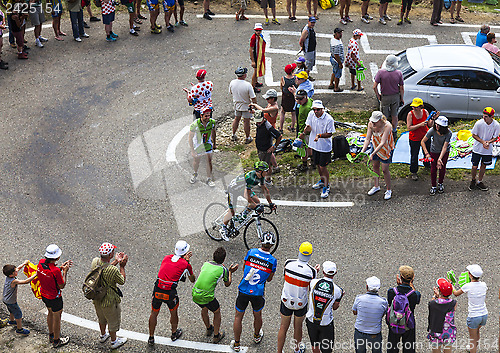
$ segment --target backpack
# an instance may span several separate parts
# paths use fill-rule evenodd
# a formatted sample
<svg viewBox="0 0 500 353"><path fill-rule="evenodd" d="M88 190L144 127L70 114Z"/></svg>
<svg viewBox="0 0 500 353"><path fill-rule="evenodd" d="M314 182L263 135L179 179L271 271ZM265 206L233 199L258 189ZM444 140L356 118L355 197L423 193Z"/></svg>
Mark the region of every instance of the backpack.
<svg viewBox="0 0 500 353"><path fill-rule="evenodd" d="M391 331L396 334L402 334L411 329L415 328L415 321L414 316L410 309L409 304L408 297L416 291L412 290L405 294L400 294L395 286L393 289L395 296L392 302L387 311L386 320L388 324Z"/></svg>
<svg viewBox="0 0 500 353"><path fill-rule="evenodd" d="M83 284L82 289L84 295L87 299L92 300L101 301L107 293L107 285L102 285L102 279L103 281L102 275L103 271L110 263L105 263L102 265L97 267L90 272L87 276Z"/></svg>
<svg viewBox="0 0 500 353"><path fill-rule="evenodd" d="M345 136L343 135L338 135L333 137L333 159L346 159L346 155L350 153L350 147Z"/></svg>
<svg viewBox="0 0 500 353"><path fill-rule="evenodd" d="M283 153L292 151L292 145L293 141L290 139L283 139L285 140L281 140L279 144L276 147L275 153L277 154L279 153Z"/></svg>

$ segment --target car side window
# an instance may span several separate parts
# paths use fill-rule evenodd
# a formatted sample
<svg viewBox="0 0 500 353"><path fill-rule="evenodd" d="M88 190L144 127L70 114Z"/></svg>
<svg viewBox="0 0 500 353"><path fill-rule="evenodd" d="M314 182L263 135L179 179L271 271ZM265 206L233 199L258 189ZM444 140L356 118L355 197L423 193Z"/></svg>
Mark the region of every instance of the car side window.
<svg viewBox="0 0 500 353"><path fill-rule="evenodd" d="M433 85L434 86L453 88L467 88L467 85L464 79L463 71L457 70L450 70L448 71L441 71L435 81Z"/></svg>
<svg viewBox="0 0 500 353"><path fill-rule="evenodd" d="M434 72L429 74L419 82L418 81L418 85L422 85L431 86L433 85L436 78L438 74L438 72Z"/></svg>
<svg viewBox="0 0 500 353"><path fill-rule="evenodd" d="M500 85L500 79L493 75L487 72L481 71L471 71L468 73L470 85L470 89L485 90L497 90Z"/></svg>

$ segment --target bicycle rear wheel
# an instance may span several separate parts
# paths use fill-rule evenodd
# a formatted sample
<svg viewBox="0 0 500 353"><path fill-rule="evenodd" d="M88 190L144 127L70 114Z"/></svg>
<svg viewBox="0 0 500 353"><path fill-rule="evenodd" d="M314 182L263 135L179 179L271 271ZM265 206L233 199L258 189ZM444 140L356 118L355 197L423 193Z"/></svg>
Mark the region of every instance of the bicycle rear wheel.
<svg viewBox="0 0 500 353"><path fill-rule="evenodd" d="M223 240L220 233L220 229L222 228L224 215L225 215L227 210L227 206L221 203L210 203L206 208L203 215L203 224L205 231L210 238L216 241L221 241Z"/></svg>
<svg viewBox="0 0 500 353"><path fill-rule="evenodd" d="M261 248L261 243L257 233L257 225L256 220L254 217L246 226L244 230L244 242L247 249L249 250L253 248ZM277 250L279 243L279 234L277 229L275 225L271 221L266 218L260 217L262 233L268 231L274 233L276 237L276 241L275 245L271 249L271 255Z"/></svg>

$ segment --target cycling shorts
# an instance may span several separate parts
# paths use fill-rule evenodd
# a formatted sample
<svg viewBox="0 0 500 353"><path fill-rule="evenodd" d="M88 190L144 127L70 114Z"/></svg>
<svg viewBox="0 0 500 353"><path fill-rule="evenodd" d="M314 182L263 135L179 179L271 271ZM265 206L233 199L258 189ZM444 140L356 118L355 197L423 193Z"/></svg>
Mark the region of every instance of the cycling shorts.
<svg viewBox="0 0 500 353"><path fill-rule="evenodd" d="M234 206L237 205L237 200L239 196L244 196L244 190L246 189L236 189L229 188L227 192L228 198L228 206L230 209L234 209ZM248 188L250 197L252 197L256 195L250 188L249 190ZM234 205L233 206L233 201L234 203Z"/></svg>

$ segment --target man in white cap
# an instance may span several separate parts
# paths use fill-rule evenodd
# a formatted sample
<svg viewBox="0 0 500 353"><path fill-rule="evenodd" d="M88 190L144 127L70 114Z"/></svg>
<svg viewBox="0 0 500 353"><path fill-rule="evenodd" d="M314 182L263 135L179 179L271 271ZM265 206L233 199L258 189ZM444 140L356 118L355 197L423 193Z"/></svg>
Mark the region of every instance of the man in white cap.
<svg viewBox="0 0 500 353"><path fill-rule="evenodd" d="M69 336L60 337L61 321L61 317L63 309L62 290L66 286L67 272L72 265L72 261L68 260L59 267L56 264L62 254L61 250L55 243L47 246L44 258L40 260L37 269L37 277L40 282L42 300L48 309L47 321L49 333L49 340L55 349L69 343Z"/></svg>
<svg viewBox="0 0 500 353"><path fill-rule="evenodd" d="M382 320L387 311L388 303L385 298L380 297L378 293L381 285L380 279L374 276L366 278L366 285L367 293L356 296L352 309L354 315L357 315L355 325L354 341L356 353L366 352L368 347L372 346L372 353L382 353L382 336L381 332L382 324Z"/></svg>
<svg viewBox="0 0 500 353"><path fill-rule="evenodd" d="M154 288L152 300L152 309L149 320L149 334L148 345L154 346L154 333L157 323L157 318L162 304L165 303L169 308L171 316L170 320L171 326L171 340L174 341L181 337L182 331L178 326L178 315L177 311L179 303L179 300L176 289L179 281L184 279L185 274L193 284L195 281L195 276L191 265L189 261L192 255L189 244L183 240L179 240L175 246L175 254L165 256L161 264L160 268Z"/></svg>
<svg viewBox="0 0 500 353"><path fill-rule="evenodd" d="M98 319L101 334L98 339L100 343L104 343L108 338L111 338L111 348L115 350L127 342L127 338L121 337L117 337L116 332L119 331L121 322L121 298L122 294L116 284L123 285L126 279L125 266L128 260L128 256L122 252L115 254L116 245L106 242L99 247L99 252L100 256L93 259L91 265L91 270L102 267L101 278L101 283L105 285L107 289L104 297L100 300L93 300L94 305ZM108 327L109 333L106 332L106 326ZM115 266L119 263L119 269Z"/></svg>
<svg viewBox="0 0 500 353"><path fill-rule="evenodd" d="M278 335L278 353L282 353L285 342L287 332L293 315L294 315L294 338L293 342L294 346L294 352L304 353L305 347L302 343L302 326L307 310L309 283L316 277L319 270L319 264L313 267L308 264L313 252L312 244L308 242L303 242L299 248L299 252L298 259L290 259L285 262L284 275L284 284L281 297L281 304L280 308L281 318L281 323Z"/></svg>
<svg viewBox="0 0 500 353"><path fill-rule="evenodd" d="M397 69L399 61L398 57L392 54L387 56L381 69L377 73L374 80L375 81L373 86L376 96L380 103L380 111L391 121L393 129L393 137L396 142L396 132L398 120L398 112L399 106L404 104L404 84L402 72ZM380 84L380 93L378 88Z"/></svg>
<svg viewBox="0 0 500 353"><path fill-rule="evenodd" d="M477 347L480 336L479 330L482 326L486 325L488 313L485 303L487 288L487 284L479 279L483 276L483 269L477 264L473 264L466 267L469 274L469 278L470 282L465 284L458 290L453 289L453 294L457 297L466 292L468 296L468 310L467 325L469 333L469 343L466 349L471 353L477 353Z"/></svg>
<svg viewBox="0 0 500 353"><path fill-rule="evenodd" d="M312 347L312 353L331 353L334 346L334 334L333 311L338 309L341 300L344 294L343 289L338 286L333 282L333 278L337 271L336 264L330 261L326 261L322 264L324 277L321 279L313 279L310 283L311 290L309 295L308 308L306 316L306 324Z"/></svg>
<svg viewBox="0 0 500 353"><path fill-rule="evenodd" d="M237 137L236 133L241 119L243 116L243 121L245 136L246 137L245 141L246 145L254 140L250 136L250 119L252 115L249 111L249 107L250 103L257 103L256 95L252 86L249 82L246 81L248 69L244 67L238 67L235 71L237 78L231 81L229 87L229 93L232 94L234 107L235 117L232 124L232 141L236 141Z"/></svg>
<svg viewBox="0 0 500 353"><path fill-rule="evenodd" d="M333 118L328 113L324 112L324 107L321 100L314 100L312 106L312 110L309 114L306 121L306 125L303 132L298 137L303 140L306 134L310 132L309 142L309 146L312 150L312 156L314 164L317 166L320 179L317 183L312 186L313 189L318 189L322 188L321 198L327 198L330 192L329 177L329 172L326 166L331 162L332 142L332 136L335 131L334 122Z"/></svg>

